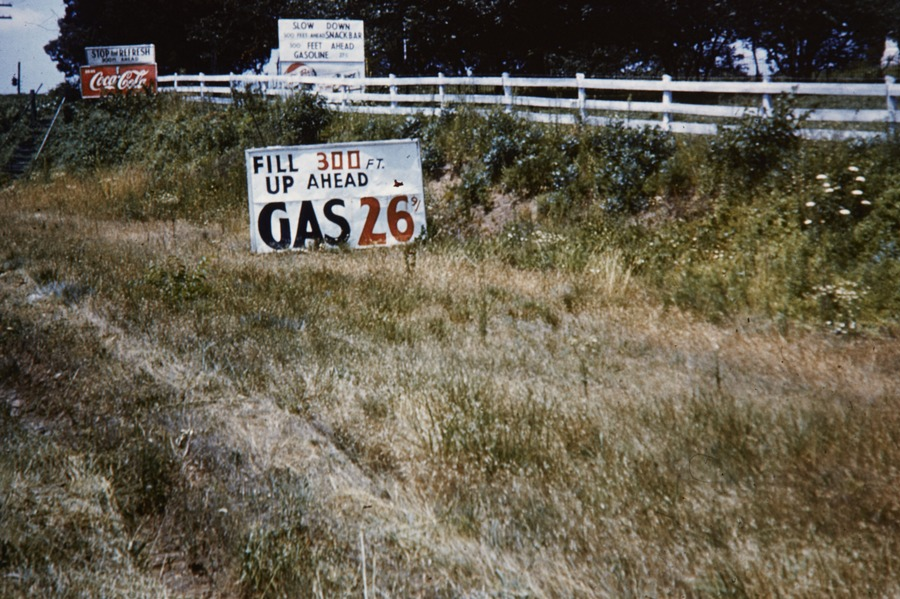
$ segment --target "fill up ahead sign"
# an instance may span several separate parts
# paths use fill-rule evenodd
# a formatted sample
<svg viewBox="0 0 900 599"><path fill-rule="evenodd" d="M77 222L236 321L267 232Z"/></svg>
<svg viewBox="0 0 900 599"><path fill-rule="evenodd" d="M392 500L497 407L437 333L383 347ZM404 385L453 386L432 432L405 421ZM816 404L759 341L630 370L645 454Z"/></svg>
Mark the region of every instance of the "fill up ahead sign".
<svg viewBox="0 0 900 599"><path fill-rule="evenodd" d="M389 141L246 149L249 209L252 251L262 253L280 250L301 249L319 244L334 248L342 244L355 248L392 245L408 242L425 234L426 224L419 140L394 140Z"/></svg>

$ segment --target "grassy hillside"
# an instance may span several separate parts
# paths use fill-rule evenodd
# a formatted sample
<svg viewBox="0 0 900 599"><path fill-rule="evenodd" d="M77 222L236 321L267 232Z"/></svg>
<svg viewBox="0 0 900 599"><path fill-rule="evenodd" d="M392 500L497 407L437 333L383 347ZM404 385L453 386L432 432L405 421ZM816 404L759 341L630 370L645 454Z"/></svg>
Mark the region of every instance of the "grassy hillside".
<svg viewBox="0 0 900 599"><path fill-rule="evenodd" d="M500 113L484 118L459 110L436 120L375 120L330 114L308 98L269 104L249 95L228 109L157 97L73 107L35 174L0 191L5 217L0 238L0 414L4 448L0 464L0 593L4 596L536 596L888 596L900 593L900 472L898 301L899 147L895 140L877 144L800 144L788 119L746 122L735 132L705 142L616 127L582 131L526 125ZM251 146L407 136L423 139L431 239L412 248L250 255L242 149Z"/></svg>

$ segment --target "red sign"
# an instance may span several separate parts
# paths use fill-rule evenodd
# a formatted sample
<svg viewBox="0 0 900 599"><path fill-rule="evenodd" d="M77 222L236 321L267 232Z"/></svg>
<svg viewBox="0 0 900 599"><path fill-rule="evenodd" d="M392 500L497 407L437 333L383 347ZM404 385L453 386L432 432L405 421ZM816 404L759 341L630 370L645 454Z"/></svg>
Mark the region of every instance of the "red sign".
<svg viewBox="0 0 900 599"><path fill-rule="evenodd" d="M106 66L88 66L80 68L82 93L82 98L98 98L106 95L119 94L125 94L143 91L155 92L157 88L157 70L156 65L125 65L115 66L110 65Z"/></svg>

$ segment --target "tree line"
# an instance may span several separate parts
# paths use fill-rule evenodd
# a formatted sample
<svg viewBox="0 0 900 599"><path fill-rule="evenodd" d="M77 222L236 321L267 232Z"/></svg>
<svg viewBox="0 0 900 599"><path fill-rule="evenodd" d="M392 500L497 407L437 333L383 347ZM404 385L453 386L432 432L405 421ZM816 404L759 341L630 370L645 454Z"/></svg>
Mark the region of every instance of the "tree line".
<svg viewBox="0 0 900 599"><path fill-rule="evenodd" d="M65 0L65 15L59 20L60 34L44 48L65 75L75 75L84 61L85 46L155 43L160 72L217 73L261 68L277 43L277 18L329 18L364 20L369 75L459 74L464 73L569 76L578 71L594 77L655 77L666 73L680 79L702 79L758 74L751 61L756 49L765 49L776 74L793 79L808 79L833 70L877 67L887 37L900 35L900 0L755 0L612 0L601 2L578 0L375 0L339 0L327 3L298 0ZM751 57L750 71L741 68L738 48L744 48Z"/></svg>

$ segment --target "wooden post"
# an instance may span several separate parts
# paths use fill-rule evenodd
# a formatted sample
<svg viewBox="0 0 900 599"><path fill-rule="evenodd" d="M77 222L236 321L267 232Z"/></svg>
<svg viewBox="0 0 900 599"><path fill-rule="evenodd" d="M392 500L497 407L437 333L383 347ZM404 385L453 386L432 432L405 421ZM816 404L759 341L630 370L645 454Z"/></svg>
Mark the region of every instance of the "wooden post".
<svg viewBox="0 0 900 599"><path fill-rule="evenodd" d="M770 93L762 93L762 108L763 114L768 116L772 114L772 101ZM767 72L763 74L762 82L764 86L771 82L771 75Z"/></svg>
<svg viewBox="0 0 900 599"><path fill-rule="evenodd" d="M584 87L584 83L585 75L582 73L576 73L577 91L577 104L579 113L579 117L583 122L586 118L586 91Z"/></svg>
<svg viewBox="0 0 900 599"><path fill-rule="evenodd" d="M36 98L36 90L32 89L30 92L30 99L29 103L30 109L30 123L32 127L36 126L38 121L37 115Z"/></svg>
<svg viewBox="0 0 900 599"><path fill-rule="evenodd" d="M892 126L896 124L898 120L898 101L893 88L896 84L896 79L891 76L885 76L886 94L886 99L887 109L889 113L889 119L892 124Z"/></svg>
<svg viewBox="0 0 900 599"><path fill-rule="evenodd" d="M673 97L672 90L664 88L663 92L662 103L664 107L662 114L662 129L665 131L669 131L671 127L671 123L672 117L671 113L665 110L665 107L672 104ZM666 87L671 83L672 77L668 75L663 75L662 79L663 83Z"/></svg>
<svg viewBox="0 0 900 599"><path fill-rule="evenodd" d="M200 93L200 97L203 98L205 97L205 76L203 72L199 73Z"/></svg>
<svg viewBox="0 0 900 599"><path fill-rule="evenodd" d="M389 88L391 100L391 108L398 108L398 103L396 99L398 88L393 82L397 77L393 74L389 74L389 78L392 82Z"/></svg>
<svg viewBox="0 0 900 599"><path fill-rule="evenodd" d="M511 112L512 108L513 99L512 92L512 88L509 82L509 73L506 72L502 73L502 78L504 98L505 112Z"/></svg>
<svg viewBox="0 0 900 599"><path fill-rule="evenodd" d="M438 87L439 106L439 110L443 109L445 105L445 86L443 82L444 78L443 73L438 73L439 84Z"/></svg>

